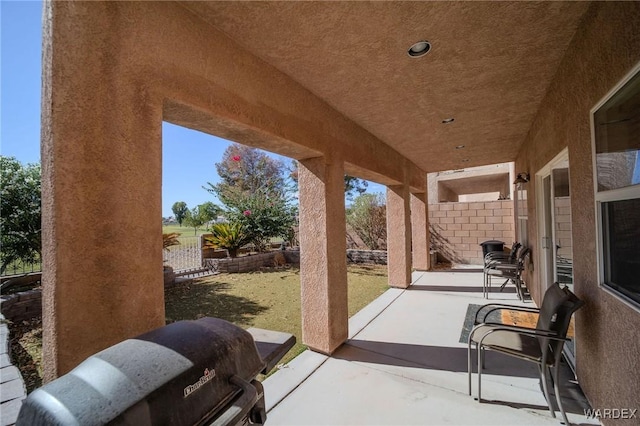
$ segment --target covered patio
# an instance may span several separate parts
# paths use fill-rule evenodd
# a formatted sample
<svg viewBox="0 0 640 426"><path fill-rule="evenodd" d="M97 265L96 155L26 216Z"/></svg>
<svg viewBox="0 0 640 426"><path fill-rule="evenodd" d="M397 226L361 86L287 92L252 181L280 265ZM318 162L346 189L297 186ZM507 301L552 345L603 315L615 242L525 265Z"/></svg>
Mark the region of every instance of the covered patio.
<svg viewBox="0 0 640 426"><path fill-rule="evenodd" d="M461 393L464 374L458 366L464 352L455 331L475 291L423 291L412 272L428 270L430 238L426 173L514 161L517 176L531 176L517 216L518 238L532 250L532 266L524 277L533 300L540 302L547 285L544 264L550 246L538 234L545 215L535 196L545 191L536 175L562 153L572 165L566 179L572 198L570 208L574 292L587 304L576 316L576 366L578 378L593 408L637 408L640 377L640 310L600 286L591 109L640 65L640 2L73 2L51 1L44 5L42 121L43 255L43 356L46 381L67 373L90 354L165 324L161 240L162 124L163 120L299 160L302 341L312 349L304 358L326 360L317 371L353 367L355 392L371 377L383 378L374 398L407 395L396 400L398 410L408 404L437 416L449 415L422 396L438 388L452 397L448 403L468 407L451 414L454 421L505 413L548 421L547 416L495 404L476 406ZM388 272L392 304L356 336L347 318L344 174L374 181L387 186ZM313 392L303 398L305 388L322 390L322 376L313 375L271 412L274 424L299 410L317 410ZM496 377L488 377L487 395L524 405L530 395L542 407L534 381L517 378L517 397ZM451 213L453 238L473 237ZM326 400L324 414L340 413L341 400ZM439 300L467 301L441 311ZM414 378L398 387L397 377L410 371ZM409 385L422 381L426 387L411 394ZM398 308L391 322L381 320ZM421 47L428 55L414 55Z"/></svg>
<svg viewBox="0 0 640 426"><path fill-rule="evenodd" d="M412 285L407 290L391 289L349 320L350 332L348 341L330 357L307 350L264 382L269 424L280 425L422 425L426 424L449 425L558 425L560 420L551 418L540 384L539 374L535 365L491 352L486 355L486 368L483 372L483 404L479 403L467 394L467 347L464 343L463 325L470 305L481 305L489 302L521 305L511 286L500 292L491 293L489 301L482 296L482 272L414 272ZM590 408L568 366L564 364L561 396L571 424L599 424L598 420L586 418L583 410ZM473 374L473 393L477 393L477 377Z"/></svg>

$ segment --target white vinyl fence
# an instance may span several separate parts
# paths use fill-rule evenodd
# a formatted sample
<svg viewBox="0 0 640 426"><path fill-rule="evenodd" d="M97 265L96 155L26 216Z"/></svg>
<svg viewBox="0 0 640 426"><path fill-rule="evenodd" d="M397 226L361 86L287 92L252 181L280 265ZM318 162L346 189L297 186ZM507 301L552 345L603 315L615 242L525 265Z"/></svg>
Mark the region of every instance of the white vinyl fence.
<svg viewBox="0 0 640 426"><path fill-rule="evenodd" d="M171 266L175 272L178 272L202 268L202 254L201 239L198 235L191 237L179 237L180 245L170 247L169 250L164 250L164 257L165 265Z"/></svg>

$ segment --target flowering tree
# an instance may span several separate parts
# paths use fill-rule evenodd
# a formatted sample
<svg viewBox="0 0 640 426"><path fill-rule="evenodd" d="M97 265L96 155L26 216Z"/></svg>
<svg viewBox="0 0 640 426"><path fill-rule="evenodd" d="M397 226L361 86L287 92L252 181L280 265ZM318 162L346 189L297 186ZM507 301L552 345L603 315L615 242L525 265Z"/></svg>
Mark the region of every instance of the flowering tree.
<svg viewBox="0 0 640 426"><path fill-rule="evenodd" d="M271 237L279 237L286 239L292 228L296 223L297 209L293 206L289 205L284 197L269 197L263 190L259 190L251 194L247 194L236 204L230 207L227 213L229 221L243 224L245 230L251 237L251 241L260 252L268 248Z"/></svg>
<svg viewBox="0 0 640 426"><path fill-rule="evenodd" d="M272 237L284 237L296 223L297 209L289 203L287 183L285 177L285 167L283 163L270 157L260 150L237 144L231 144L224 153L221 162L216 164L216 169L221 179L218 184L208 184L207 190L217 196L226 208L225 214L231 223L240 223L247 234L251 236L251 240L258 250L264 250Z"/></svg>
<svg viewBox="0 0 640 426"><path fill-rule="evenodd" d="M257 149L234 143L225 150L221 162L216 163L215 167L221 179L220 183L214 185L208 182L209 190L213 190L220 199L226 205L228 200L233 202L238 195L263 191L274 197L282 196L286 191L286 182L284 176L285 166L281 161L274 159Z"/></svg>

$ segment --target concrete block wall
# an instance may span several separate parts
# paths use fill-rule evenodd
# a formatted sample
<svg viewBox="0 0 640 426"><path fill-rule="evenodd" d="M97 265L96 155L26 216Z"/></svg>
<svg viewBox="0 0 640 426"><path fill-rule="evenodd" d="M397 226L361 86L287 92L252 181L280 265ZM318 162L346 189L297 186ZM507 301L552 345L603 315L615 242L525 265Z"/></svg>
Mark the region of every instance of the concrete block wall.
<svg viewBox="0 0 640 426"><path fill-rule="evenodd" d="M429 204L429 216L432 246L442 256L455 263L474 264L482 265L482 248L479 243L489 240L500 240L509 246L515 241L515 234L513 200L502 200L487 202L466 202Z"/></svg>

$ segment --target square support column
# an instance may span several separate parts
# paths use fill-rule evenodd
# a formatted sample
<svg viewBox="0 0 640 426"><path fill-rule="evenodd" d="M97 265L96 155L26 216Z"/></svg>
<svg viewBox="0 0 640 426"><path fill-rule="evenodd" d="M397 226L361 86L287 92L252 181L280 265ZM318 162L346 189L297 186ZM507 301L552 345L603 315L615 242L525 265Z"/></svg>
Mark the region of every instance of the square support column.
<svg viewBox="0 0 640 426"><path fill-rule="evenodd" d="M388 186L386 195L387 207L387 243L388 281L390 286L398 288L408 288L411 283L411 244L411 233L410 200L410 194L408 185Z"/></svg>
<svg viewBox="0 0 640 426"><path fill-rule="evenodd" d="M430 265L429 247L430 245L430 230L429 232L427 193L411 193L410 198L411 221L412 241L412 258L413 268L420 270L430 270Z"/></svg>
<svg viewBox="0 0 640 426"><path fill-rule="evenodd" d="M43 357L45 382L69 371L90 355L121 341L165 324L162 249L161 204L162 161L161 139L162 103L160 98L152 96L144 86L134 80L135 72L125 64L132 59L116 40L122 35L115 31L96 31L96 28L117 28L108 3L45 2L43 45L42 156ZM78 46L72 50L60 46Z"/></svg>
<svg viewBox="0 0 640 426"><path fill-rule="evenodd" d="M346 269L346 227L344 197L344 167L341 161L330 162L324 157L299 161L300 240L301 258L300 267L302 323L303 342L312 349L329 355L347 339L348 332L347 276Z"/></svg>

